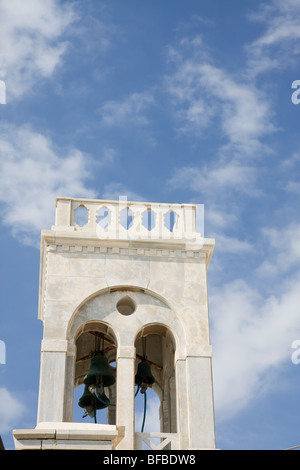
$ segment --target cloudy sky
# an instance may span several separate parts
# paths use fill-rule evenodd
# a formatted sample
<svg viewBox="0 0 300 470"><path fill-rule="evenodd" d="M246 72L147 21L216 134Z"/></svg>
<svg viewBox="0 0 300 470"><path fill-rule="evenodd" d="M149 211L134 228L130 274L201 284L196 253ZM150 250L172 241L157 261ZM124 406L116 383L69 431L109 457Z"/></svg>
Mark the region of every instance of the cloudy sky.
<svg viewBox="0 0 300 470"><path fill-rule="evenodd" d="M42 323L37 319L40 231L54 223L55 196L114 198L125 195L132 200L205 204L205 236L216 240L216 247L208 273L215 400L217 447L224 449L281 449L300 444L299 424L300 412L299 400L300 372L297 350L300 338L300 146L299 66L300 48L300 0L184 0L86 0L82 2L67 0L0 0L0 214L1 268L0 339L6 348L6 357L0 357L0 432L7 449L13 446L11 432L13 428L34 428L36 417Z"/></svg>

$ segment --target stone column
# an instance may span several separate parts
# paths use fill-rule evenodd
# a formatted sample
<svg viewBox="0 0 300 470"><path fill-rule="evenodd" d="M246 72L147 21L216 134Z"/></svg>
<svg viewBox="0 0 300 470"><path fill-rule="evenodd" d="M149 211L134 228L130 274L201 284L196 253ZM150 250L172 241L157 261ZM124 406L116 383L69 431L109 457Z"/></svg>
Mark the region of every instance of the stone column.
<svg viewBox="0 0 300 470"><path fill-rule="evenodd" d="M134 388L135 366L136 353L134 347L119 347L117 353L117 399L116 422L117 426L121 426L124 427L124 437L120 442L117 447L118 450L134 450L134 444L135 422L134 397Z"/></svg>
<svg viewBox="0 0 300 470"><path fill-rule="evenodd" d="M113 425L117 424L116 423L116 407L114 406L109 406L107 410L107 416L108 424ZM109 397L110 401L112 404L116 404L116 386L115 384L109 388Z"/></svg>
<svg viewBox="0 0 300 470"><path fill-rule="evenodd" d="M65 392L65 380L66 366L67 346L68 342L64 340L42 340L41 357L40 387L37 422L63 422L64 418Z"/></svg>
<svg viewBox="0 0 300 470"><path fill-rule="evenodd" d="M187 357L187 385L188 407L189 437L189 449L215 449L214 409L213 400L212 380L211 361L211 357Z"/></svg>
<svg viewBox="0 0 300 470"><path fill-rule="evenodd" d="M56 211L55 226L62 227L66 227L70 226L71 220L71 213L72 203L71 199L58 198L56 202Z"/></svg>
<svg viewBox="0 0 300 470"><path fill-rule="evenodd" d="M73 341L68 343L68 349L66 359L65 385L64 412L63 421L68 422L72 422L73 418L73 411L74 391L75 377L76 355L76 347Z"/></svg>
<svg viewBox="0 0 300 470"><path fill-rule="evenodd" d="M177 432L179 436L179 449L188 449L189 447L188 418L187 383L186 360L182 359L177 359L175 366L176 385L177 405Z"/></svg>

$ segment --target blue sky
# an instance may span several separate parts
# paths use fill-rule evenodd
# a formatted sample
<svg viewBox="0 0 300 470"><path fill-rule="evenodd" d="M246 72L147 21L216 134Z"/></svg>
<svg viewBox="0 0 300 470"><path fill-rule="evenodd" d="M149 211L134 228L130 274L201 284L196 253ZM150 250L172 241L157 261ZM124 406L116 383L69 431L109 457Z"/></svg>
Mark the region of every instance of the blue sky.
<svg viewBox="0 0 300 470"><path fill-rule="evenodd" d="M300 443L299 426L300 411L298 398L300 365L292 361L293 342L300 339L300 219L299 208L300 186L300 153L299 144L300 106L292 102L292 83L300 78L300 0L270 1L242 0L150 0L71 1L57 0L0 0L0 79L5 86L0 95L0 214L1 268L0 339L6 346L6 364L0 364L0 433L7 448L12 447L11 430L15 428L34 428L36 417L42 323L37 319L40 231L54 223L54 204L56 195L115 199L124 194L131 200L205 204L205 236L215 238L216 246L208 275L214 381L217 447L224 449L283 449Z"/></svg>

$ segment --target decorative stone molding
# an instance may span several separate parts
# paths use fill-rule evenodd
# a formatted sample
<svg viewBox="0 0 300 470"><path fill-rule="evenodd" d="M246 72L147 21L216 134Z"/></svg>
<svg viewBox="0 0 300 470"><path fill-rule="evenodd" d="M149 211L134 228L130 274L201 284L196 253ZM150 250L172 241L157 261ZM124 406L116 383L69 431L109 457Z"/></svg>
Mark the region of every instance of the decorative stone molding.
<svg viewBox="0 0 300 470"><path fill-rule="evenodd" d="M110 247L106 246L100 246L65 245L56 245L52 244L47 247L48 252L68 253L107 254L118 254L126 256L145 256L147 257L152 256L156 257L185 258L196 258L207 259L207 254L201 250L176 250L160 249L128 248L122 248L114 246Z"/></svg>

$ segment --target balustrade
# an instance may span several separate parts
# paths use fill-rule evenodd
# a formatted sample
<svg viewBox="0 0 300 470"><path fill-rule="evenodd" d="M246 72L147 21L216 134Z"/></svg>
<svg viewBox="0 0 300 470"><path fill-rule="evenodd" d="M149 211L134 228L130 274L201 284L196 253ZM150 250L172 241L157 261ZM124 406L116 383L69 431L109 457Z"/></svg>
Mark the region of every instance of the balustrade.
<svg viewBox="0 0 300 470"><path fill-rule="evenodd" d="M56 220L55 225L52 229L58 231L66 231L93 232L99 239L130 239L134 240L145 239L155 240L160 239L187 239L191 241L199 241L203 235L196 231L196 205L188 204L147 203L135 202L130 202L125 198L121 198L117 201L94 200L67 198L56 198Z"/></svg>
<svg viewBox="0 0 300 470"><path fill-rule="evenodd" d="M149 448L156 451L161 450L179 450L179 443L178 434L174 433L166 433L152 432L148 433L144 432L135 432L135 450L144 450L144 443Z"/></svg>

